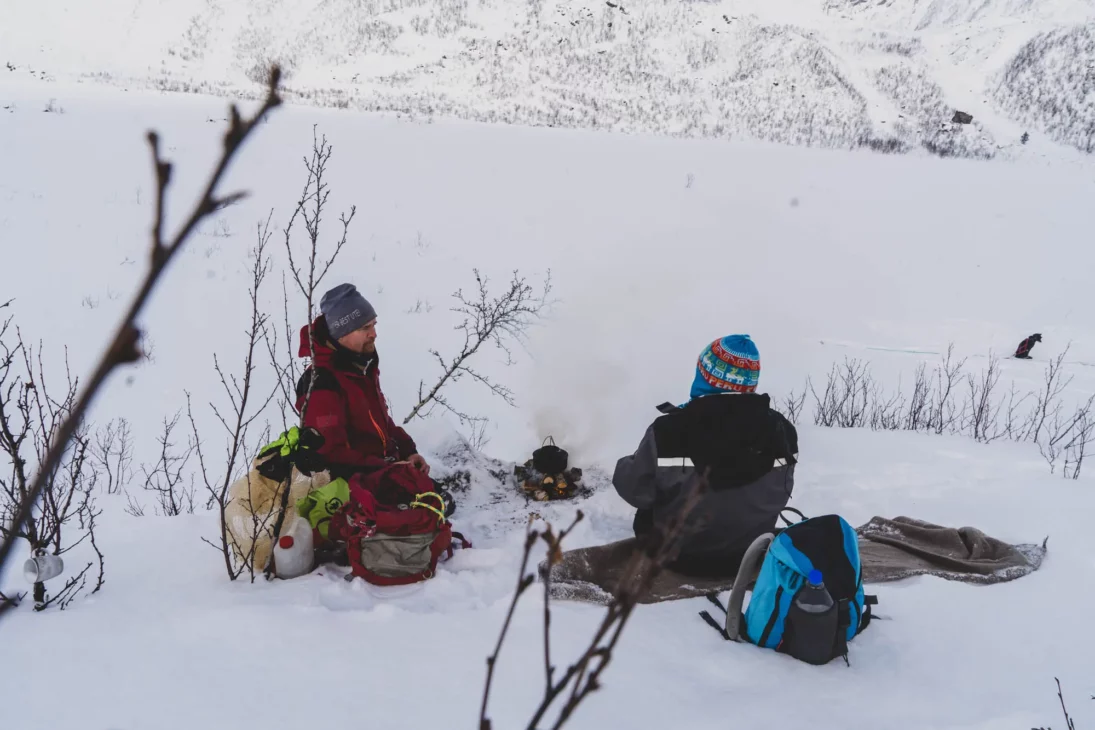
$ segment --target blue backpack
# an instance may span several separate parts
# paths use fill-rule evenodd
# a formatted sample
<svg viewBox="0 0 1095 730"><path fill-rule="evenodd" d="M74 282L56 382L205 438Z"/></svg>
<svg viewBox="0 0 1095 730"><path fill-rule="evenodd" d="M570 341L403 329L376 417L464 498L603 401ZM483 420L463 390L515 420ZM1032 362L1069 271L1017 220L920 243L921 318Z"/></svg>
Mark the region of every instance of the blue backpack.
<svg viewBox="0 0 1095 730"><path fill-rule="evenodd" d="M803 520L780 531L774 537L766 536L759 539L749 553L756 553L770 540L754 585L748 607L742 616L740 608L749 579L751 557L748 553L743 561L727 611L726 628L720 627L705 611L702 615L728 639L745 640L762 647L774 649L813 664L823 664L837 657L847 658L847 643L864 630L871 620L871 606L877 603L876 597L864 594L857 536L854 529L842 518L835 514ZM794 601L813 571L818 571L833 605L823 613L807 612ZM717 597L709 596L710 600L720 606Z"/></svg>

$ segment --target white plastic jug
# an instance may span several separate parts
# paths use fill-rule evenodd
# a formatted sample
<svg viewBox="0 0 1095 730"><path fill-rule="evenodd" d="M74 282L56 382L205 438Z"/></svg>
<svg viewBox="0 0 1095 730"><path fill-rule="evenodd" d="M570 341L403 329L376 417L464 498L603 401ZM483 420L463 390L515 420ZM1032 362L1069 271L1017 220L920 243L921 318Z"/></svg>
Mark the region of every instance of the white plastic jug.
<svg viewBox="0 0 1095 730"><path fill-rule="evenodd" d="M278 577L284 579L290 579L309 573L314 567L313 531L308 520L297 517L287 531L283 530L282 534L274 548L274 560L275 572Z"/></svg>

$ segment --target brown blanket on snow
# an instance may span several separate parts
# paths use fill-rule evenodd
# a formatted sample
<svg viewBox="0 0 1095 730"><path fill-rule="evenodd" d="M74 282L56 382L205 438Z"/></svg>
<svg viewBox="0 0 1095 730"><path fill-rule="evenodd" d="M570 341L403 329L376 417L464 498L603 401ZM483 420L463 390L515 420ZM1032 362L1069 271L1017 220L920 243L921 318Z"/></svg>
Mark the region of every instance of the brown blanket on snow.
<svg viewBox="0 0 1095 730"><path fill-rule="evenodd" d="M905 517L890 520L876 517L857 529L864 581L870 583L893 581L917 575L933 575L947 579L980 584L989 584L1014 580L1039 568L1046 552L1045 543L1012 545L991 537L972 527L949 528ZM563 554L563 560L551 569L551 594L553 598L606 604L636 545L633 538L605 545L568 551ZM730 590L733 579L693 578L670 571L662 571L642 604L697 597ZM542 563L539 571L542 577L547 565Z"/></svg>

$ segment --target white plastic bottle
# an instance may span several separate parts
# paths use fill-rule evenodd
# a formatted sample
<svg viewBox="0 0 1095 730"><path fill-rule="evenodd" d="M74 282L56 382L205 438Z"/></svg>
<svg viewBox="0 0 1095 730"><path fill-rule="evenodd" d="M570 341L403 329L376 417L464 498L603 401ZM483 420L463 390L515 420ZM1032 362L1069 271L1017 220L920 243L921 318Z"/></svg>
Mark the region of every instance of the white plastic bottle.
<svg viewBox="0 0 1095 730"><path fill-rule="evenodd" d="M309 573L314 567L313 531L308 520L297 517L288 531L283 533L274 548L274 563L276 575L283 579L290 579Z"/></svg>

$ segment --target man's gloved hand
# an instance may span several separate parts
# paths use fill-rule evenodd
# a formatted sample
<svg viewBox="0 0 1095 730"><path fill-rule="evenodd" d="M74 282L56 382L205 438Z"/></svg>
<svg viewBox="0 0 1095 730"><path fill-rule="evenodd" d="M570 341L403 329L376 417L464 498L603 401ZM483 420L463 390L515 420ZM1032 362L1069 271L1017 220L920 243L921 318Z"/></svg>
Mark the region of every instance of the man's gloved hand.
<svg viewBox="0 0 1095 730"><path fill-rule="evenodd" d="M301 473L308 475L326 468L325 461L318 453L324 442L322 435L312 427L301 429L293 426L276 440L263 448L256 459L255 466L262 476L273 481L282 482L288 479L294 464Z"/></svg>
<svg viewBox="0 0 1095 730"><path fill-rule="evenodd" d="M293 457L296 468L306 476L327 469L326 459L318 453L325 441L321 433L314 428L309 427L301 430L300 429L298 447Z"/></svg>

